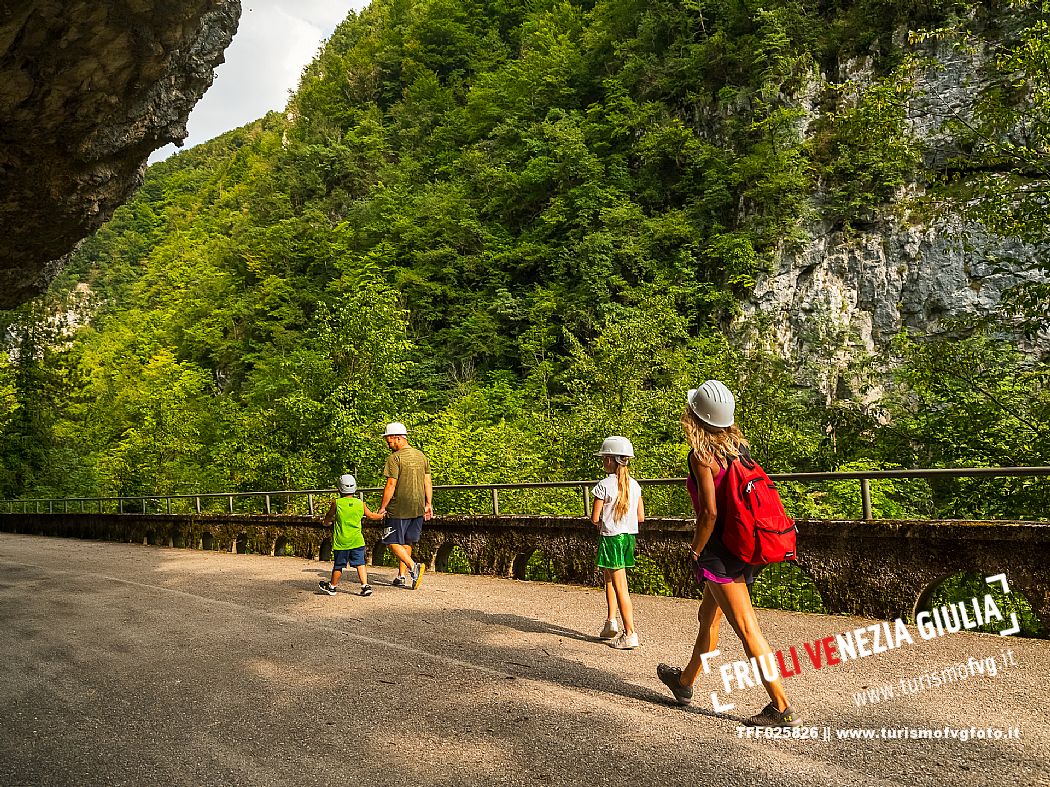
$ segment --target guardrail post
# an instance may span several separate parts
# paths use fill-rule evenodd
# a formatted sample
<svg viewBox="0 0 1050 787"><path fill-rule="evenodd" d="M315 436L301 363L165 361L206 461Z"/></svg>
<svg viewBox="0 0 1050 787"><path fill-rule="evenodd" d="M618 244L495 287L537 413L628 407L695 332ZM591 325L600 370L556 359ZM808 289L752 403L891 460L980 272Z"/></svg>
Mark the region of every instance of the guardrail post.
<svg viewBox="0 0 1050 787"><path fill-rule="evenodd" d="M84 514L85 508L85 502L82 498L80 501L80 512Z"/></svg>
<svg viewBox="0 0 1050 787"><path fill-rule="evenodd" d="M201 500L199 496L195 496L195 505L196 513L200 514L202 511L201 504Z"/></svg>
<svg viewBox="0 0 1050 787"><path fill-rule="evenodd" d="M124 500L122 497L118 498L118 512L121 514L125 513L124 512Z"/></svg>
<svg viewBox="0 0 1050 787"><path fill-rule="evenodd" d="M315 513L314 508L314 498L312 493L308 493L308 505L309 513L312 517Z"/></svg>
<svg viewBox="0 0 1050 787"><path fill-rule="evenodd" d="M234 498L232 494L228 496L228 513L233 515L234 511Z"/></svg>
<svg viewBox="0 0 1050 787"><path fill-rule="evenodd" d="M585 484L580 487L583 496L584 516L588 519L591 515L591 502L590 497L588 494L588 488Z"/></svg>
<svg viewBox="0 0 1050 787"><path fill-rule="evenodd" d="M142 511L143 515L146 515L147 513L148 498L144 497L143 496L142 503Z"/></svg>
<svg viewBox="0 0 1050 787"><path fill-rule="evenodd" d="M68 500L63 499L63 513L68 513Z"/></svg>
<svg viewBox="0 0 1050 787"><path fill-rule="evenodd" d="M49 514L53 514L54 512L54 502L51 500L49 500Z"/></svg>
<svg viewBox="0 0 1050 787"><path fill-rule="evenodd" d="M169 516L171 513L171 500L170 496L165 498L166 502L166 512Z"/></svg>
<svg viewBox="0 0 1050 787"><path fill-rule="evenodd" d="M267 515L271 514L271 498L269 494L265 494L265 512Z"/></svg>
<svg viewBox="0 0 1050 787"><path fill-rule="evenodd" d="M491 491L492 505L492 512L494 516L499 516L499 510L498 489L494 487Z"/></svg>
<svg viewBox="0 0 1050 787"><path fill-rule="evenodd" d="M872 507L869 480L863 477L860 481L860 486L862 502L862 517L865 521L869 521L873 519Z"/></svg>

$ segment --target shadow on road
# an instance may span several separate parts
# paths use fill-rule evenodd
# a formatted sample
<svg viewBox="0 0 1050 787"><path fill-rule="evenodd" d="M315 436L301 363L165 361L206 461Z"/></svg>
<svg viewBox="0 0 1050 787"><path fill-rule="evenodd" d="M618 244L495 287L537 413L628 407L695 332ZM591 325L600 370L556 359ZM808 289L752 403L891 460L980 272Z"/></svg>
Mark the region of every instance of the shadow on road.
<svg viewBox="0 0 1050 787"><path fill-rule="evenodd" d="M502 666L524 668L522 677L555 683L568 687L596 690L662 706L675 707L686 713L718 718L734 719L742 723L744 718L720 714L695 706L680 706L670 697L646 687L623 680L619 675L584 665L576 661L562 658L545 649L541 649L547 658L540 663L528 664L522 662L521 650L489 645L490 656L485 659L488 664L498 664ZM485 626L508 627L524 633L542 634L593 643L598 647L609 647L599 638L541 620L510 614L492 614L470 609L459 609L454 611L457 615Z"/></svg>

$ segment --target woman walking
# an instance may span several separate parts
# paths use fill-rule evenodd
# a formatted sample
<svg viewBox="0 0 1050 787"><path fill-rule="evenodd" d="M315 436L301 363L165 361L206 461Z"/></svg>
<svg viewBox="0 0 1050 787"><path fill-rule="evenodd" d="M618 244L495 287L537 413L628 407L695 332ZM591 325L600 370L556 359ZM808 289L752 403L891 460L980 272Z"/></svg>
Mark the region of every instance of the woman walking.
<svg viewBox="0 0 1050 787"><path fill-rule="evenodd" d="M683 669L659 663L656 673L680 704L687 705L692 701L692 687L702 667L702 656L717 647L721 619L724 615L741 641L747 658L770 661L772 651L761 631L750 597L750 588L762 567L745 563L727 551L721 540L723 511L718 504L725 499L725 473L731 462L749 457L749 443L735 423L735 397L724 384L716 380L710 380L690 392L681 421L690 450L688 488L696 515L696 523L690 550L695 577L705 590L698 613L699 630L689 662ZM755 726L799 726L802 721L789 704L779 677L768 678L762 669L762 681L771 702L747 722Z"/></svg>

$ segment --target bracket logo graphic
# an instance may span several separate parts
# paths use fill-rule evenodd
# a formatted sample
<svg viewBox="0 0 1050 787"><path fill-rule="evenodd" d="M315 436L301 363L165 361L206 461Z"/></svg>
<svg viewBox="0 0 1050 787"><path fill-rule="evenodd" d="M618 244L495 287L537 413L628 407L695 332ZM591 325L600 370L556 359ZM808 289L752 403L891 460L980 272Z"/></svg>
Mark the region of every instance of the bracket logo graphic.
<svg viewBox="0 0 1050 787"><path fill-rule="evenodd" d="M1000 584L1004 595L1010 595L1010 591L1005 573L1001 573L996 575L985 578L985 583L993 587L996 583ZM1020 624L1016 612L1010 612L1011 627L1000 631L1000 636L1010 636L1020 632Z"/></svg>

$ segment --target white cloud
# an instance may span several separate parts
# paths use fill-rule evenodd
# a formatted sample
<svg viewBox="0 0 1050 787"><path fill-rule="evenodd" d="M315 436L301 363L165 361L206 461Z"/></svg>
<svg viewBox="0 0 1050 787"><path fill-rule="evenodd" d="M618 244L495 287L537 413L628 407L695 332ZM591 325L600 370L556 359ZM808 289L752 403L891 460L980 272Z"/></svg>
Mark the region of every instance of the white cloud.
<svg viewBox="0 0 1050 787"><path fill-rule="evenodd" d="M225 62L216 69L216 80L191 113L188 123L189 136L184 143L184 148L191 147L258 118L270 111L284 109L291 91L296 88L303 68L314 58L323 42L349 13L367 5L368 0L243 0L239 29L225 54ZM150 155L150 163L166 158L179 149L174 145L168 145Z"/></svg>

